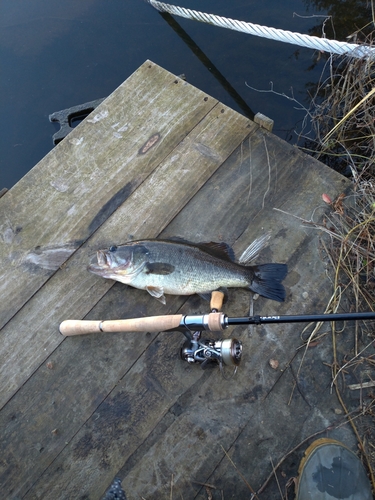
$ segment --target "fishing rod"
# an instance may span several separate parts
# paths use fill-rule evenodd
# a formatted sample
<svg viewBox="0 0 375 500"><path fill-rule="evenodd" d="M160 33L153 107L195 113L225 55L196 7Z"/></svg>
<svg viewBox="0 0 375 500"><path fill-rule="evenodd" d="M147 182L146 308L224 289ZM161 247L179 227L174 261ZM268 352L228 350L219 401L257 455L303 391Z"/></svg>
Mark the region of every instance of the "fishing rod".
<svg viewBox="0 0 375 500"><path fill-rule="evenodd" d="M288 323L298 323L352 321L375 319L375 312L322 314L308 315L260 316L260 315L241 317L230 317L213 307L214 312L198 315L170 315L128 319L96 321L88 320L68 320L61 322L60 331L64 336L71 336L91 333L180 331L185 335L186 341L181 350L181 358L189 363L200 363L204 369L208 363L218 363L221 369L224 365L238 367L242 356L242 343L237 339L214 340L210 339L201 339L201 333L205 331L220 332L231 326Z"/></svg>

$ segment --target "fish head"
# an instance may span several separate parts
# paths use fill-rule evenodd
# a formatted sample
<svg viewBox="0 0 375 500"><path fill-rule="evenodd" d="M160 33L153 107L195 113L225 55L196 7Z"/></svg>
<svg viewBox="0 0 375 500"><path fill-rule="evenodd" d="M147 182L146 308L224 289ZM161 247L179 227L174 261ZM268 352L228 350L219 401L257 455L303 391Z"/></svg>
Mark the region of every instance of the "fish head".
<svg viewBox="0 0 375 500"><path fill-rule="evenodd" d="M114 245L106 249L97 251L95 255L92 256L90 265L88 267L89 271L102 277L116 280L128 284L142 269L146 263L147 257L147 249L141 245L135 245L131 243L118 246Z"/></svg>

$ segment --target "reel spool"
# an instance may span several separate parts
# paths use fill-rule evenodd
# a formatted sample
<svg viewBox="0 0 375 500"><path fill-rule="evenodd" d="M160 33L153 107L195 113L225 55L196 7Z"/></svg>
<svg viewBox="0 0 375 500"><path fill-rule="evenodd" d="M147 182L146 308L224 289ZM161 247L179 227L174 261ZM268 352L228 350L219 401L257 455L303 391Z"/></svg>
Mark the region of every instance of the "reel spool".
<svg viewBox="0 0 375 500"><path fill-rule="evenodd" d="M181 358L190 364L197 363L201 363L202 368L206 367L208 363L218 363L220 367L227 366L234 366L236 369L240 363L242 355L242 342L236 339L228 339L220 340L206 339L200 340L200 332L195 332L192 339L187 340L181 349Z"/></svg>

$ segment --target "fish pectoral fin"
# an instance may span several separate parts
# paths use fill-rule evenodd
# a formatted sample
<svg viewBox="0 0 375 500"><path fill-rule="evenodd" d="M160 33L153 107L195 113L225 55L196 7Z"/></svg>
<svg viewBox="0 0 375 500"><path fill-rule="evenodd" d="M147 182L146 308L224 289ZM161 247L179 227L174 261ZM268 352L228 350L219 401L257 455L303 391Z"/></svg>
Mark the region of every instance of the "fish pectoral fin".
<svg viewBox="0 0 375 500"><path fill-rule="evenodd" d="M163 275L167 275L173 273L176 267L168 263L160 262L151 263L147 262L144 268L144 273L149 274Z"/></svg>
<svg viewBox="0 0 375 500"><path fill-rule="evenodd" d="M165 305L166 304L166 300L164 295L164 291L162 287L151 286L147 286L146 289L150 295L154 297L158 300L163 304Z"/></svg>

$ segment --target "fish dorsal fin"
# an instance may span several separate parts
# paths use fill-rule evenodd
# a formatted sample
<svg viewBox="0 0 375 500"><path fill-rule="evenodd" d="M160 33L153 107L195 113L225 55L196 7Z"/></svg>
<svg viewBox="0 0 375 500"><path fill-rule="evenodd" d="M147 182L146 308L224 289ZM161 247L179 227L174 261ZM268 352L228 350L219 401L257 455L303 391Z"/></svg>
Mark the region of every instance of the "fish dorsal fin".
<svg viewBox="0 0 375 500"><path fill-rule="evenodd" d="M256 259L261 251L266 247L269 240L271 236L271 232L269 231L256 239L247 247L238 260L238 263L248 266Z"/></svg>
<svg viewBox="0 0 375 500"><path fill-rule="evenodd" d="M221 259L233 262L235 260L235 256L233 251L231 247L227 244L223 242L205 242L203 243L199 243L195 245L200 248L200 249L213 256Z"/></svg>
<svg viewBox="0 0 375 500"><path fill-rule="evenodd" d="M189 241L183 238L175 236L173 236L164 241L172 243L178 243L198 248L213 256L224 260L231 261L235 261L235 255L232 249L229 245L224 242L201 242L197 243Z"/></svg>

